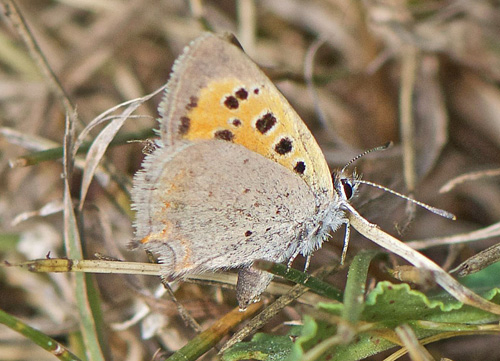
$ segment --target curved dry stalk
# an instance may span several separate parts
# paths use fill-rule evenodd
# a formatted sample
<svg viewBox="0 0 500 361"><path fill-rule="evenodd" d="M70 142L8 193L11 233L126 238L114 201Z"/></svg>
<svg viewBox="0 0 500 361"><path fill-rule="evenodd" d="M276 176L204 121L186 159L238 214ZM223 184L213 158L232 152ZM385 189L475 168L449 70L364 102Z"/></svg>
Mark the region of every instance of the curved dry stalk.
<svg viewBox="0 0 500 361"><path fill-rule="evenodd" d="M491 169L482 171L467 173L454 178L449 181L442 186L439 191L441 193L445 193L450 191L460 184L467 182L481 179L489 177L500 176L500 169Z"/></svg>
<svg viewBox="0 0 500 361"><path fill-rule="evenodd" d="M157 94L164 91L165 86L163 86L153 92L143 97L125 102L114 107L106 111L94 119L81 133L75 143L73 153L74 155L89 132L97 125L106 120L109 114L123 106L127 105L127 107L120 116L115 118L101 131L92 144L87 154L85 161L85 166L82 179L80 195L80 200L79 209L82 209L86 196L89 187L95 172L108 146L115 137L117 133L124 123L139 106Z"/></svg>
<svg viewBox="0 0 500 361"><path fill-rule="evenodd" d="M417 240L405 242L405 244L414 249L420 250L429 248L437 246L457 244L476 241L485 239L495 237L500 235L500 222L475 231L448 236L442 237L433 238L429 238L421 240Z"/></svg>

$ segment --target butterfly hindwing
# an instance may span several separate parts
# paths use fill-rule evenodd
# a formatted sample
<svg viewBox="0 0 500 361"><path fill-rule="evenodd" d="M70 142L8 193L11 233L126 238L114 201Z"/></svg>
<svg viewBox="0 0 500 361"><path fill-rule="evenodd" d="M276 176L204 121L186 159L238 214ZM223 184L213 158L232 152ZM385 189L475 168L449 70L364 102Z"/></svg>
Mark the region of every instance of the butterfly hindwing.
<svg viewBox="0 0 500 361"><path fill-rule="evenodd" d="M174 155L168 148L160 148L146 158L143 169L135 177L134 204L137 211L136 230L136 242L153 252L160 254L164 274L171 279L184 274L226 268L249 266L256 258L279 262L286 260L310 238L315 225L309 222L316 212L315 197L307 185L296 175L277 164L239 145L219 140L207 140L195 143L184 143Z"/></svg>

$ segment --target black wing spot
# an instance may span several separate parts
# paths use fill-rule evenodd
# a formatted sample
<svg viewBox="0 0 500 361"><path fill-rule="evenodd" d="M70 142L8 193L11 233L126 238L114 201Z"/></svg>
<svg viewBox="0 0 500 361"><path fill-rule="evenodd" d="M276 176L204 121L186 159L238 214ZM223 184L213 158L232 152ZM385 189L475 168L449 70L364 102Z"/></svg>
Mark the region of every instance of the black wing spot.
<svg viewBox="0 0 500 361"><path fill-rule="evenodd" d="M235 96L229 96L225 98L224 105L229 109L236 109L239 107L239 103Z"/></svg>
<svg viewBox="0 0 500 361"><path fill-rule="evenodd" d="M186 106L186 110L190 111L198 106L198 98L194 96L191 96L190 99L190 104L189 102Z"/></svg>
<svg viewBox="0 0 500 361"><path fill-rule="evenodd" d="M295 172L301 175L304 174L306 167L305 163L302 161L298 161L295 166L294 169Z"/></svg>
<svg viewBox="0 0 500 361"><path fill-rule="evenodd" d="M234 139L234 135L231 131L227 130L220 130L215 132L214 137L217 139L219 139L227 141L231 141Z"/></svg>
<svg viewBox="0 0 500 361"><path fill-rule="evenodd" d="M190 118L186 117L187 116L182 116L180 119L180 123L178 129L180 135L184 135L188 133L190 128L190 122L191 122Z"/></svg>
<svg viewBox="0 0 500 361"><path fill-rule="evenodd" d="M275 150L278 154L283 155L284 155L291 152L293 149L293 143L291 139L289 138L282 138L275 147Z"/></svg>
<svg viewBox="0 0 500 361"><path fill-rule="evenodd" d="M236 97L241 100L246 100L248 97L248 91L244 88L240 88L239 90L235 92Z"/></svg>
<svg viewBox="0 0 500 361"><path fill-rule="evenodd" d="M255 124L256 128L261 134L265 134L267 133L276 125L277 121L276 117L270 112L268 112L258 119Z"/></svg>

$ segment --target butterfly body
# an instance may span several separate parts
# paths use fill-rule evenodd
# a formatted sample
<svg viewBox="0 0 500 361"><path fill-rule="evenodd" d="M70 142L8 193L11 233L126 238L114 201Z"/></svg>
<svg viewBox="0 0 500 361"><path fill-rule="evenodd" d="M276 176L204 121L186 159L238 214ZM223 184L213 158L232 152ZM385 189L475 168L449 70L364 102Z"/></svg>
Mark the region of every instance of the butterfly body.
<svg viewBox="0 0 500 361"><path fill-rule="evenodd" d="M187 274L231 268L240 268L237 292L240 307L244 308L261 294L271 279L270 275L250 268L255 259L283 262L295 258L298 254L309 255L322 244L329 232L338 228L345 220L340 197L334 187L328 166L318 145L304 123L272 83L238 47L216 35L205 34L190 44L175 64L168 84L165 98L160 106L160 139L156 150L145 158L142 170L136 174L132 193L134 206L137 211L135 245L143 247L159 255L164 275L171 280Z"/></svg>

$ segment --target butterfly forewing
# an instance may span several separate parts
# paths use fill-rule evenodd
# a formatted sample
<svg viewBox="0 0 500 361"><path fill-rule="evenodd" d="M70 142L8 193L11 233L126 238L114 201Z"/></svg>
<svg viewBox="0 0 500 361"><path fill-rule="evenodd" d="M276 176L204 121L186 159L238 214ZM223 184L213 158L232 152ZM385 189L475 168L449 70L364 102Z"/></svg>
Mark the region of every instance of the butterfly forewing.
<svg viewBox="0 0 500 361"><path fill-rule="evenodd" d="M176 62L168 84L166 96L160 107L161 117L161 136L165 145L175 147L180 140L198 141L208 139L219 139L241 145L284 166L292 172L300 176L316 194L324 194L329 197L334 197L333 186L326 161L318 145L309 130L287 101L267 77L242 50L222 37L211 34L205 34L194 41L185 49L184 53Z"/></svg>

